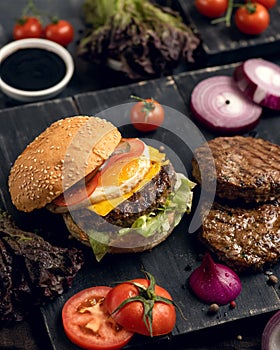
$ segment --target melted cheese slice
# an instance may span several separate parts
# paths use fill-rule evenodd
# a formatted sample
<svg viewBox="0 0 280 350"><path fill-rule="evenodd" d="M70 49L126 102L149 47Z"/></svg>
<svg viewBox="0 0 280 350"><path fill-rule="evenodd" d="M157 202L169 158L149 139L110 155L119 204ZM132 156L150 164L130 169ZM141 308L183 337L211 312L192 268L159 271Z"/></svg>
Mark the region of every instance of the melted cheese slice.
<svg viewBox="0 0 280 350"><path fill-rule="evenodd" d="M158 174L161 168L161 163L153 161L152 160L150 168L143 178L134 189L121 196L107 200L104 200L100 202L94 204L88 207L89 210L93 211L97 214L101 216L105 216L106 215L112 210L130 197L136 192L140 190L142 188L157 174Z"/></svg>

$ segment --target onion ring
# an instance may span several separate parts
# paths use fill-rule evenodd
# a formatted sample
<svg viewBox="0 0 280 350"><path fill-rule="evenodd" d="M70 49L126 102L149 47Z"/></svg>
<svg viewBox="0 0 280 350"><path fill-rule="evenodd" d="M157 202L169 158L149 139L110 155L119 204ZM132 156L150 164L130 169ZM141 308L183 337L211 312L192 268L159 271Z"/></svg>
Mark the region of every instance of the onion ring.
<svg viewBox="0 0 280 350"><path fill-rule="evenodd" d="M255 127L259 121L260 116L262 112L262 108L246 98L242 92L237 87L232 77L226 76L215 76L206 79L198 83L194 89L191 96L190 107L194 117L202 124L208 128L218 133L229 134L239 133L248 131Z"/></svg>
<svg viewBox="0 0 280 350"><path fill-rule="evenodd" d="M280 343L279 339L280 329L279 320L280 322L280 311L277 311L269 320L266 325L262 335L262 349L265 350L275 350L279 349Z"/></svg>
<svg viewBox="0 0 280 350"><path fill-rule="evenodd" d="M258 59L251 59L247 60L240 65L234 70L233 77L236 82L239 89L251 100L259 105L272 109L276 110L280 110L280 67L273 63L262 59L256 58Z"/></svg>

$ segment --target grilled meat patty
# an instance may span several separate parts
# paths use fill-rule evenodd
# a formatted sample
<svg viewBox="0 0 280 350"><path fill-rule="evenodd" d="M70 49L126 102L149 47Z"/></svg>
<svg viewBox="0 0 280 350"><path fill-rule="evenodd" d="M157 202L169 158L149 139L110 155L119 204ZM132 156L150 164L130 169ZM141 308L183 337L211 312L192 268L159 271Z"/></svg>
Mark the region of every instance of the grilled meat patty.
<svg viewBox="0 0 280 350"><path fill-rule="evenodd" d="M215 202L207 216L203 220L202 229L200 233L200 240L223 261L228 265L239 271L246 270L262 270L266 265L276 263L280 257L280 200L276 200L270 203L258 204L248 207L231 207Z"/></svg>
<svg viewBox="0 0 280 350"><path fill-rule="evenodd" d="M112 225L116 225L116 228L123 227L130 227L137 218L141 216L155 211L166 202L168 196L172 191L176 182L176 173L171 163L163 166L158 174L139 191L135 193L105 216L101 217L89 210L85 209L79 210L79 217L85 229L89 229L93 226L96 231L112 231Z"/></svg>
<svg viewBox="0 0 280 350"><path fill-rule="evenodd" d="M225 198L229 200L241 200L247 202L261 202L270 201L280 197L280 146L259 138L237 136L232 137L218 137L201 146L195 151L192 163L193 169L193 175L200 184L203 178L202 175L210 177L216 182L216 195L221 198ZM211 180L208 186L205 190L211 191ZM213 158L215 166L213 167Z"/></svg>

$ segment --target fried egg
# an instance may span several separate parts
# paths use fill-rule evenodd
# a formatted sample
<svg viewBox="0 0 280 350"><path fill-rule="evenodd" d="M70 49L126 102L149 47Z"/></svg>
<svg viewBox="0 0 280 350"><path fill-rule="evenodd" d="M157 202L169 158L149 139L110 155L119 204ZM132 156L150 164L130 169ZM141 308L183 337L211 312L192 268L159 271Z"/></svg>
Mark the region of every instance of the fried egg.
<svg viewBox="0 0 280 350"><path fill-rule="evenodd" d="M103 170L99 179L98 185L95 190L90 197L90 202L93 204L103 201L112 199L123 196L128 193L144 178L145 174L149 171L151 163L150 158L149 147L145 144L141 155L136 157L128 153L127 156L118 159L106 169L106 164Z"/></svg>

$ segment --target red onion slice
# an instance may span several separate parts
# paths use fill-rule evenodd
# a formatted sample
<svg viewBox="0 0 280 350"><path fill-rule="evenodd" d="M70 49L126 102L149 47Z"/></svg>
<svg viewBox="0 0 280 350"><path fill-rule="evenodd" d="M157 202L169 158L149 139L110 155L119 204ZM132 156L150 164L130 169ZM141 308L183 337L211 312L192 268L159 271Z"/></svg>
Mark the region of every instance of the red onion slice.
<svg viewBox="0 0 280 350"><path fill-rule="evenodd" d="M249 99L258 104L265 107L276 110L280 110L280 67L274 63L261 59L249 59L244 62L235 69L233 75L238 87Z"/></svg>
<svg viewBox="0 0 280 350"><path fill-rule="evenodd" d="M231 134L245 132L251 130L258 122L262 111L261 107L247 99L237 87L232 77L226 76L214 76L206 79L197 84L192 93L190 104L191 110L195 118L208 128L218 133Z"/></svg>
<svg viewBox="0 0 280 350"><path fill-rule="evenodd" d="M262 335L262 350L276 350L280 349L280 311L278 311L272 316L266 325Z"/></svg>

